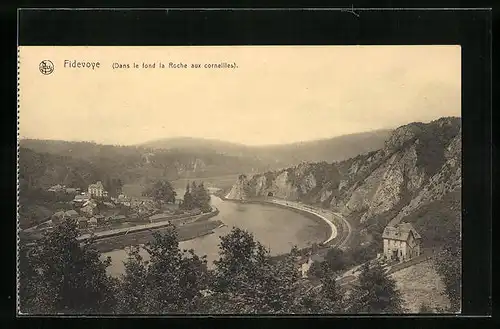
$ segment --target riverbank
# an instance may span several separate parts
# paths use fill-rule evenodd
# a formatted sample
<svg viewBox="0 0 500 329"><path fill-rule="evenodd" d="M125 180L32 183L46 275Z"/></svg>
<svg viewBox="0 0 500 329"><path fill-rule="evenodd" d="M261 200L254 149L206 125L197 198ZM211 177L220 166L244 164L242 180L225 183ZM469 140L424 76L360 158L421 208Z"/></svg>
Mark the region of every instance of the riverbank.
<svg viewBox="0 0 500 329"><path fill-rule="evenodd" d="M173 219L169 218L163 221L156 222L128 227L114 229L105 231L95 232L92 234L84 234L76 238L80 241L86 241L92 237L97 240L105 239L123 235L135 233L143 231L148 231L162 228L171 224L172 223L177 226L185 225L193 222L207 220L215 216L219 213L218 209L214 207L212 212L200 215L189 216L177 218Z"/></svg>
<svg viewBox="0 0 500 329"><path fill-rule="evenodd" d="M284 200L264 198L248 200L236 200L228 199L224 196L219 196L222 200L245 204L252 204L271 205L275 207L286 209L300 214L322 225L326 230L330 230L330 234L325 238L323 243L319 245L313 250L312 246L298 249L298 253L301 258L314 256L324 257L330 248L337 247L344 250L347 249L349 240L351 235L351 228L349 222L340 215L329 210L315 207L297 202ZM288 252L272 257L277 261L287 256Z"/></svg>
<svg viewBox="0 0 500 329"><path fill-rule="evenodd" d="M156 232L162 233L169 229L165 226L162 227L148 230L144 230L127 234L105 238L95 241L93 245L94 245L96 249L103 253L125 248L134 245L138 245L145 244L153 240L153 233ZM218 220L209 221L207 218L202 220L199 220L192 223L180 226L175 226L179 243L180 242L189 240L215 233L214 230L224 225L224 223Z"/></svg>
<svg viewBox="0 0 500 329"><path fill-rule="evenodd" d="M301 204L296 202L274 199L258 199L246 200L228 199L225 197L221 197L222 200L238 203L247 204L255 204L270 205L298 213L322 225L326 229L330 231L330 232L321 245L336 245L344 242L337 238L339 235L339 231L335 223L340 224L341 232L340 236L345 238L344 230L344 226L334 213L329 214L332 220L325 217L327 211L322 209L317 209L311 206Z"/></svg>

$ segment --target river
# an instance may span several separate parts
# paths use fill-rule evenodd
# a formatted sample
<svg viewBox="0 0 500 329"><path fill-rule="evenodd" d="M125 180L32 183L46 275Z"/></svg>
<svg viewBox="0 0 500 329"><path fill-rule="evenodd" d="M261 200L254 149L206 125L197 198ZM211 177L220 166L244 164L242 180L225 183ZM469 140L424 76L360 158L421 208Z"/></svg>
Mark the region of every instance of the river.
<svg viewBox="0 0 500 329"><path fill-rule="evenodd" d="M206 255L209 267L211 267L214 260L218 258L220 237L225 235L234 227L238 227L252 233L256 239L269 248L273 255L288 253L294 244L300 248L305 247L315 242L319 243L324 241L330 233L328 227L320 222L312 220L299 213L271 205L255 204L242 204L224 200L212 195L212 204L219 209L219 214L213 218L221 221L227 226L216 229L215 233L179 243L181 249L193 249L199 256ZM124 272L123 260L127 257L124 249L103 253L103 257L111 256L112 264L108 269L108 273L115 276ZM146 252L142 252L143 258L148 259Z"/></svg>

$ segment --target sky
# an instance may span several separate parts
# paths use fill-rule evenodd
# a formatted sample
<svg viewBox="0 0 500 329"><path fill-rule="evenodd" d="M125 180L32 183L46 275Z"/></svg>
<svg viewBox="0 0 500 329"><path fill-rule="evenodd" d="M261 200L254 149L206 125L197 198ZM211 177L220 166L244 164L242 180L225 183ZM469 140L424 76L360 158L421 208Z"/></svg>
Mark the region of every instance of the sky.
<svg viewBox="0 0 500 329"><path fill-rule="evenodd" d="M158 139L177 137L209 138L250 145L282 144L326 138L360 132L397 127L412 122L428 122L444 116L461 116L461 48L457 46L328 46L162 47L20 47L19 68L19 138L91 141L104 144L130 145ZM83 62L99 62L99 68L76 68L64 67L64 60ZM48 59L54 63L53 74L43 75L39 70L40 61ZM224 69L204 68L204 63L236 63L237 69ZM200 63L202 68L168 68L168 62L185 64ZM130 68L113 68L113 63L129 64ZM155 63L155 68L140 68L143 63ZM159 68L161 62L167 67Z"/></svg>

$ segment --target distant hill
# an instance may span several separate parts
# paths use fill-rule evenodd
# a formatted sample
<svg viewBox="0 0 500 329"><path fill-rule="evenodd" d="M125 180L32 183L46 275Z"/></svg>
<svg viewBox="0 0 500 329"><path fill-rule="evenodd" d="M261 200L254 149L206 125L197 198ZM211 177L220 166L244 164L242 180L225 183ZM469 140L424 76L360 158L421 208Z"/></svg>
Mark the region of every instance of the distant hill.
<svg viewBox="0 0 500 329"><path fill-rule="evenodd" d="M342 161L361 154L380 149L393 130L377 130L370 132L365 132L346 135L325 139L282 145L257 147L253 149L259 157L266 158L276 158L282 163L291 165L295 165L304 162L319 162L324 161L331 162Z"/></svg>
<svg viewBox="0 0 500 329"><path fill-rule="evenodd" d="M22 173L33 182L33 186L44 188L69 181L84 185L95 179L119 178L125 183L143 182L160 178L171 180L183 178L201 178L233 174L237 174L241 172L255 172L272 169L268 165L255 158L220 154L208 151L202 152L180 149L154 149L136 146L125 146L103 145L94 143L28 139L20 141L20 164ZM91 179L80 179L80 177L91 177ZM93 175L88 174L89 170Z"/></svg>
<svg viewBox="0 0 500 329"><path fill-rule="evenodd" d="M237 156L247 156L251 148L245 145L212 139L208 139L187 137L178 137L174 138L167 138L155 140L140 144L137 146L148 148L157 149L176 150L174 149L198 153L216 153Z"/></svg>
<svg viewBox="0 0 500 329"><path fill-rule="evenodd" d="M144 143L139 146L143 147L157 149L177 149L200 154L209 153L215 153L233 156L252 158L260 161L273 167L284 167L298 164L302 162L339 161L383 147L385 141L389 136L392 130L378 130L371 132L365 132L318 140L303 142L281 145L257 146L252 146L209 139L203 139L186 137L161 139Z"/></svg>

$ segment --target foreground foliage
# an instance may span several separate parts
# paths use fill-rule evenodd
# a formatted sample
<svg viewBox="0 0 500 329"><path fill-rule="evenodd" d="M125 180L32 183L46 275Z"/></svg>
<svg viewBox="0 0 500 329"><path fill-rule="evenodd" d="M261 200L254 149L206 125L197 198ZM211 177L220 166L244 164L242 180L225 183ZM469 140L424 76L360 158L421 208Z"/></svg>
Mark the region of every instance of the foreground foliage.
<svg viewBox="0 0 500 329"><path fill-rule="evenodd" d="M199 257L191 250L180 250L176 231L173 226L161 233L154 233L155 239L143 247L149 255L149 261L144 260L138 247L131 248L125 263L125 273L119 278L112 278L106 274L106 267L110 265L110 260L104 260L91 244L81 244L76 240L77 231L75 222L66 222L47 235L35 246L21 248L20 273L21 312L33 314L61 313L68 314L116 313L121 314L217 313L282 314L341 313L355 310L359 312L401 312L400 298L392 282L379 270L366 269L361 278L359 290L353 298L336 284L336 275L342 266L342 253L333 250L328 257L329 263L321 280L321 289L309 289L300 276L297 260L298 250L294 247L289 254L278 259L270 255L268 250L248 232L237 228L221 238L219 259L214 262L214 267L209 270L205 257Z"/></svg>
<svg viewBox="0 0 500 329"><path fill-rule="evenodd" d="M397 290L395 281L384 273L384 269L378 263L373 266L369 267L368 264L364 265L359 279L359 283L351 294L351 304L348 310L352 313L367 313L390 314L404 313L403 302L400 292Z"/></svg>

